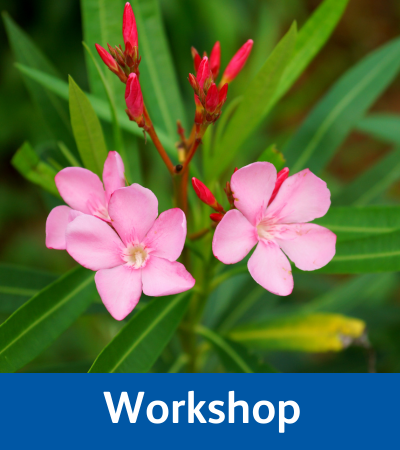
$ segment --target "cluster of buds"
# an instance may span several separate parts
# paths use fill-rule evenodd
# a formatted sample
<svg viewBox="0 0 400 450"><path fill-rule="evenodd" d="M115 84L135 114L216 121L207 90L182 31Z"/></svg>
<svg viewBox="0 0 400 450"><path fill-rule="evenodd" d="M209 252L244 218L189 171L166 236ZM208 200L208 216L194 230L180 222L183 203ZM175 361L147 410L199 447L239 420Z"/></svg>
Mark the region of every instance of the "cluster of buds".
<svg viewBox="0 0 400 450"><path fill-rule="evenodd" d="M123 16L123 37L125 45L125 52L120 45L114 48L107 44L109 52L98 44L96 44L96 48L102 60L112 72L116 74L123 83L127 83L128 78L131 73L135 73L139 77L139 66L141 58L139 57L138 44L138 37L135 17L132 9L130 3L126 3Z"/></svg>
<svg viewBox="0 0 400 450"><path fill-rule="evenodd" d="M193 187L196 194L201 201L214 209L215 213L210 214L210 219L216 224L220 222L226 213L223 207L218 202L213 194L207 186L199 180L193 177L192 182ZM268 206L274 200L282 184L289 176L289 168L285 168L278 172L274 190L269 201ZM231 188L230 182L228 181L224 189L231 210L235 208L234 202L235 202L234 194ZM234 173L238 170L236 167Z"/></svg>
<svg viewBox="0 0 400 450"><path fill-rule="evenodd" d="M218 76L220 68L220 58L221 56L220 43L216 42L213 48L209 59L205 53L202 59L196 49L192 47L192 54L196 76L189 74L189 81L194 91L195 105L196 105L195 122L198 134L202 125L208 125L214 123L219 117L221 113L221 109L227 98L228 85L239 73L242 69L250 53L253 43L251 39L244 44L234 56L224 71L222 78L218 86L215 82Z"/></svg>

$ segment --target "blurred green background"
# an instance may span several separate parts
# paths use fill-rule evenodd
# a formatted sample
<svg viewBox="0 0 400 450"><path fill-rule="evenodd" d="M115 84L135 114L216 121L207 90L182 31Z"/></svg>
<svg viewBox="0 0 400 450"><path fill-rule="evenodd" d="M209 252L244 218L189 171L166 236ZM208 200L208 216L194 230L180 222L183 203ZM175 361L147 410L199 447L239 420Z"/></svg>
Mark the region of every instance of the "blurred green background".
<svg viewBox="0 0 400 450"><path fill-rule="evenodd" d="M32 267L60 274L75 264L66 252L48 250L45 246L45 220L50 209L57 204L53 197L21 177L9 163L13 155L26 139L44 154L51 151L55 145L28 94L19 72L14 66L14 59L2 25L0 29L0 159L0 262ZM251 37L255 42L253 52L245 69L230 89L229 97L233 98L243 90L247 80L256 73L276 43L295 19L300 27L320 2L316 0L160 0L164 21L180 85L187 104L187 122L191 123L194 112L191 89L186 75L193 70L190 47L210 51L216 39L222 43L222 68L242 43ZM274 110L250 147L262 150L274 141L280 146L294 131L315 104L340 75L371 51L400 34L400 0L350 0L349 6L330 40L296 84ZM89 91L82 41L81 13L78 0L59 1L41 0L29 1L3 0L1 6L32 38L57 68L64 79L70 73L82 89ZM107 315L85 315L54 344L23 370L86 370L99 352L122 326ZM350 314L366 320L371 341L376 351L377 371L400 372L400 320L399 285L391 278L374 292L375 306L359 304ZM331 188L352 180L382 157L392 147L359 132L353 132L330 163L327 172L327 179ZM275 353L268 359L282 371L367 371L369 355L361 348L350 348L339 354L315 354ZM303 302L340 285L345 277L329 276L311 281L308 273L295 280L298 286L295 300L267 297L254 313L268 314L268 309L278 303ZM159 175L160 164L155 171L149 169L154 153L141 143L138 149L139 163L144 173L143 184L153 189L160 198L161 210L170 207L168 174ZM400 114L400 79L397 79L374 106L373 111ZM381 201L385 203L398 203L400 198L400 183L393 185ZM168 361L167 350L161 359ZM94 42L87 43L94 50Z"/></svg>

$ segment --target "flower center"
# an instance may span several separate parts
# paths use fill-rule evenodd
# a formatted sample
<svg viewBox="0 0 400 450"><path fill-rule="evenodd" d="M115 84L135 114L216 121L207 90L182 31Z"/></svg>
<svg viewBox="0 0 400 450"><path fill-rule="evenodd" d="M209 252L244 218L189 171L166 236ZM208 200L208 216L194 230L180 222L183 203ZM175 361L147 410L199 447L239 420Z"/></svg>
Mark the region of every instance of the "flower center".
<svg viewBox="0 0 400 450"><path fill-rule="evenodd" d="M127 264L135 269L138 269L145 266L148 258L149 254L146 248L141 244L134 244L136 245L129 244L125 250L123 255L123 259Z"/></svg>
<svg viewBox="0 0 400 450"><path fill-rule="evenodd" d="M271 240L273 239L273 224L269 221L264 219L256 226L258 236L260 239Z"/></svg>

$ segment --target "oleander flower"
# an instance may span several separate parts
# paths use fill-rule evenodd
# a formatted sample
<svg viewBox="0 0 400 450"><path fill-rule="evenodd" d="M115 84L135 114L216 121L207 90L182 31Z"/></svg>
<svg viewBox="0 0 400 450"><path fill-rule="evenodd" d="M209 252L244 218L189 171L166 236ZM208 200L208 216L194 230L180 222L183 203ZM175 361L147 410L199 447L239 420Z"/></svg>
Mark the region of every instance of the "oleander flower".
<svg viewBox="0 0 400 450"><path fill-rule="evenodd" d="M307 271L318 269L326 265L335 255L336 234L325 228L308 222L325 215L330 206L330 192L325 182L306 169L287 178L287 172L281 171L278 181L275 167L267 162L256 162L240 169L233 174L230 183L234 198L234 204L237 209L233 209L226 213L216 228L212 244L215 257L225 264L234 264L245 258L252 248L258 245L248 262L248 270L256 282L273 294L285 296L293 291L293 279L288 256L299 269ZM273 193L277 195L270 201ZM276 186L278 191L274 192Z"/></svg>
<svg viewBox="0 0 400 450"><path fill-rule="evenodd" d="M142 291L149 296L161 296L181 293L194 287L195 280L180 262L176 262L182 251L186 236L186 217L182 210L176 208L168 210L158 216L158 201L153 192L137 184L131 186L118 189L112 194L108 204L110 224L94 216L84 215L79 216L68 225L66 234L67 252L82 266L97 272L95 278L97 289L106 308L115 319L122 320L132 311L139 301Z"/></svg>
<svg viewBox="0 0 400 450"><path fill-rule="evenodd" d="M111 194L117 189L125 186L124 165L121 156L115 151L110 151L104 165L103 174L103 184L97 175L86 169L78 167L69 167L62 170L56 175L55 180L56 185L61 196L68 206L63 205L55 207L50 213L46 222L46 244L47 248L62 250L66 249L65 233L67 225L78 216L82 214L87 214L95 216L105 221L109 222L108 205Z"/></svg>

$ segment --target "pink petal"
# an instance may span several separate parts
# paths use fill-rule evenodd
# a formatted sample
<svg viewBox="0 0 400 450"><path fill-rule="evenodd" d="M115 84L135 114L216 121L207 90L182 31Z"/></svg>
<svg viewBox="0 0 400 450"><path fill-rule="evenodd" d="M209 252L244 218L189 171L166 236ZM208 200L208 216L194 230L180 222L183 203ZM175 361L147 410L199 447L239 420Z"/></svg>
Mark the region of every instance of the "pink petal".
<svg viewBox="0 0 400 450"><path fill-rule="evenodd" d="M290 263L277 244L271 241L260 241L248 262L248 268L251 275L256 282L272 293L277 295L284 296L291 294L293 287L293 280Z"/></svg>
<svg viewBox="0 0 400 450"><path fill-rule="evenodd" d="M135 307L139 301L142 291L142 277L141 270L132 269L125 265L121 265L113 268L100 270L96 273L95 278L96 286L100 296L105 306L114 319L119 320L124 319Z"/></svg>
<svg viewBox="0 0 400 450"><path fill-rule="evenodd" d="M233 264L242 260L250 251L258 241L256 229L250 223L239 210L231 210L226 213L218 225L214 234L212 246L213 252L215 257L225 264Z"/></svg>
<svg viewBox="0 0 400 450"><path fill-rule="evenodd" d="M277 176L276 168L271 163L265 162L256 162L238 170L232 175L231 182L231 186L234 196L236 209L239 209L252 225L256 225L263 215L267 207L269 200L274 189Z"/></svg>
<svg viewBox="0 0 400 450"><path fill-rule="evenodd" d="M125 186L124 165L121 157L118 152L114 151L110 151L104 165L103 174L103 181L105 189L106 197L107 205L113 192L117 189Z"/></svg>
<svg viewBox="0 0 400 450"><path fill-rule="evenodd" d="M303 223L308 222L325 215L329 208L331 203L330 198L330 192L325 182L307 169L287 178L282 184L275 198L267 210L267 216L276 218L279 223Z"/></svg>
<svg viewBox="0 0 400 450"><path fill-rule="evenodd" d="M96 271L102 269L108 269L125 263L121 257L124 247L119 237L107 223L95 217L87 215L82 215L73 220L67 227L66 235L67 249L68 253L80 264L88 269Z"/></svg>
<svg viewBox="0 0 400 450"><path fill-rule="evenodd" d="M195 280L182 264L177 262L172 262L165 259L152 256L151 255L143 269L142 267L142 272L143 292L149 296L160 296L176 294L189 290L194 286Z"/></svg>
<svg viewBox="0 0 400 450"><path fill-rule="evenodd" d="M103 185L98 176L92 172L86 169L78 167L67 167L59 172L55 177L55 182L61 196L66 203L72 208L86 214L93 214L100 208L106 209L105 196Z"/></svg>
<svg viewBox="0 0 400 450"><path fill-rule="evenodd" d="M163 212L156 220L154 224L147 234L143 242L145 246L151 250L151 256L155 256L166 259L170 261L174 261L180 256L185 242L186 234L186 217L182 210L175 208Z"/></svg>
<svg viewBox="0 0 400 450"><path fill-rule="evenodd" d="M109 204L109 213L112 220L112 224L125 244L142 242L145 236L156 220L158 213L158 202L153 192L137 184L131 186L119 189L111 196Z"/></svg>
<svg viewBox="0 0 400 450"><path fill-rule="evenodd" d="M54 208L50 213L47 219L46 224L46 247L51 249L66 250L66 241L65 236L67 225L74 219L83 213L78 212L80 211L73 210L67 206L62 205Z"/></svg>
<svg viewBox="0 0 400 450"><path fill-rule="evenodd" d="M280 247L299 269L308 271L318 269L329 263L335 254L336 235L328 229L315 224L310 224L298 224L282 225L279 230L280 234L275 240Z"/></svg>

